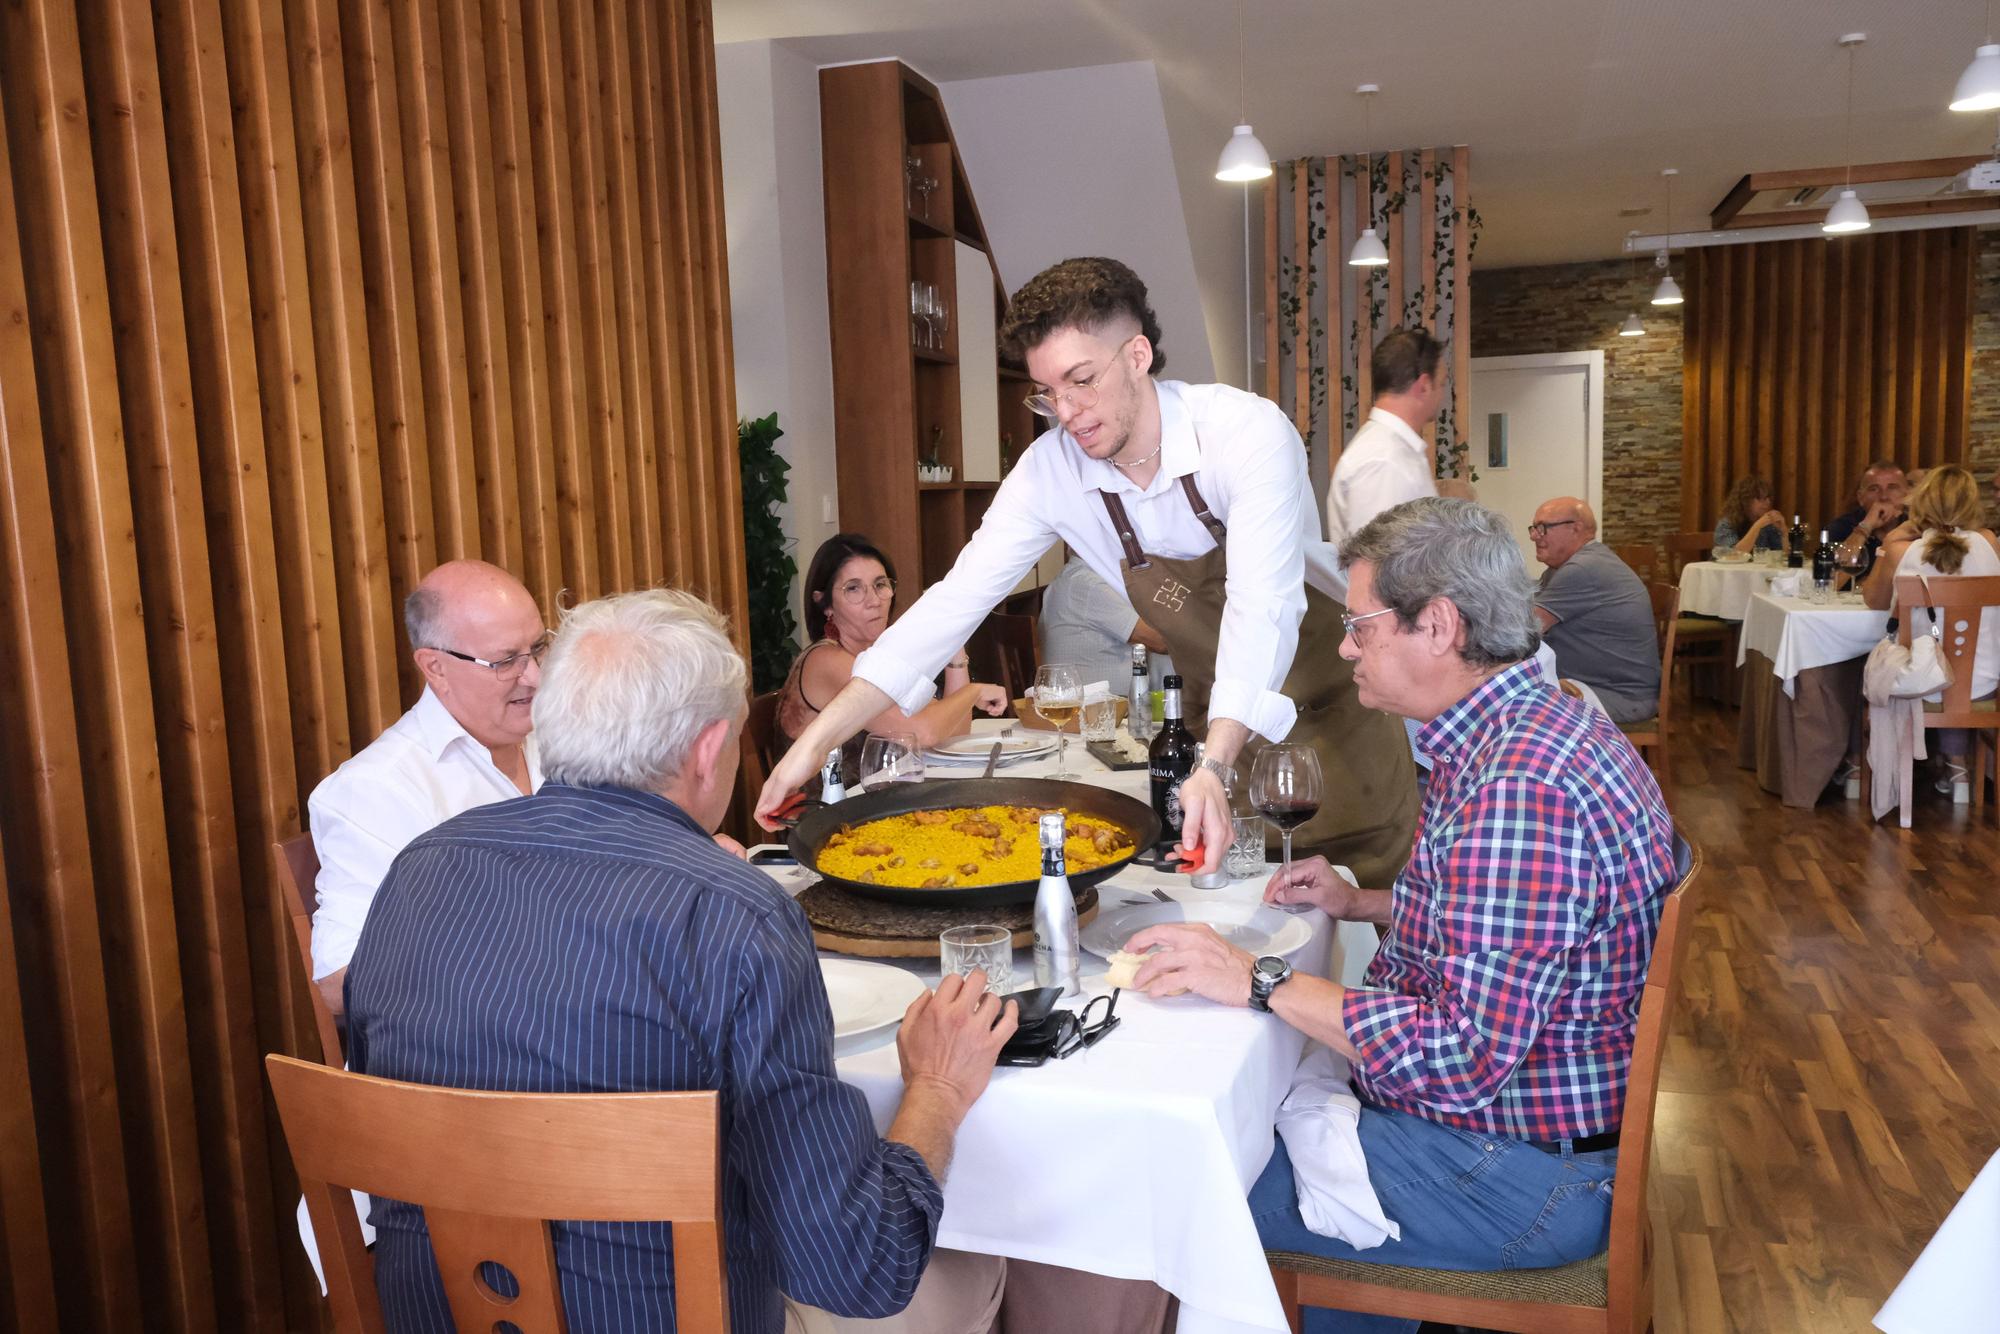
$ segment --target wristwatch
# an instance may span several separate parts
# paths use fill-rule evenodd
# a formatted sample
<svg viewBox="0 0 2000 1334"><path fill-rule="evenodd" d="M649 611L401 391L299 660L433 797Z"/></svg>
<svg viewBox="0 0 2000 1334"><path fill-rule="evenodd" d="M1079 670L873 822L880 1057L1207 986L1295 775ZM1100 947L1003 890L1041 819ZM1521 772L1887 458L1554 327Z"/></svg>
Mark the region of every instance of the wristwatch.
<svg viewBox="0 0 2000 1334"><path fill-rule="evenodd" d="M1270 1013L1270 999L1275 989L1293 976L1293 967L1285 958L1274 956L1262 956L1256 960L1252 971L1249 1003L1252 1008L1262 1012Z"/></svg>
<svg viewBox="0 0 2000 1334"><path fill-rule="evenodd" d="M1240 781L1240 775L1235 768L1219 760L1204 756L1200 763L1200 767L1213 773L1222 783L1226 791L1233 793Z"/></svg>

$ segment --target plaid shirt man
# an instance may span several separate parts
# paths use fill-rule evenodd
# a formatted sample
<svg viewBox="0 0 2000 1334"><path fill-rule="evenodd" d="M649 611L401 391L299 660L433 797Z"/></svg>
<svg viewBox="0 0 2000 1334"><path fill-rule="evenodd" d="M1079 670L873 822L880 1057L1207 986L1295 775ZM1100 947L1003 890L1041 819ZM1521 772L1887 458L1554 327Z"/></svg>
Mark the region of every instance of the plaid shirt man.
<svg viewBox="0 0 2000 1334"><path fill-rule="evenodd" d="M1342 1025L1359 1052L1353 1072L1363 1100L1455 1126L1535 1141L1584 1137L1618 1128L1640 998L1663 903L1674 882L1674 835L1660 790L1632 747L1603 714L1555 689L1530 660L1501 670L1418 732L1416 742L1435 759L1410 860L1393 887L1390 929L1360 988L1346 993Z"/></svg>

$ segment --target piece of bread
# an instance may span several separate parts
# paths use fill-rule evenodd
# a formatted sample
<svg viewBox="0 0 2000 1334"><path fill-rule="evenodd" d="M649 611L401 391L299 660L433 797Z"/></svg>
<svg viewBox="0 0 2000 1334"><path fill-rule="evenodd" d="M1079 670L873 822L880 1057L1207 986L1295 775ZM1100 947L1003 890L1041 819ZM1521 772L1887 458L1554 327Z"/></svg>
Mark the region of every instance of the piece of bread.
<svg viewBox="0 0 2000 1334"><path fill-rule="evenodd" d="M1108 956L1107 982L1112 988L1127 989L1134 987L1139 970L1150 955L1120 950ZM1154 993L1158 997L1178 996L1186 993L1186 987L1179 987L1172 990Z"/></svg>

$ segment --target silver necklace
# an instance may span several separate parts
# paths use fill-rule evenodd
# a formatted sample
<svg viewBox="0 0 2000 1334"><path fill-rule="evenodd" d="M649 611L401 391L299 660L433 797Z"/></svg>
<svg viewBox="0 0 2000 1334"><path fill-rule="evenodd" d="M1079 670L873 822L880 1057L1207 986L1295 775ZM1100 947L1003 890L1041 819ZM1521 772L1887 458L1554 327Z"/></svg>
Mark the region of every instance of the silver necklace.
<svg viewBox="0 0 2000 1334"><path fill-rule="evenodd" d="M1143 466L1159 456L1163 448L1163 442L1151 453L1143 458L1130 462L1120 462L1114 458L1111 461L1113 465L1122 469L1128 470Z"/></svg>

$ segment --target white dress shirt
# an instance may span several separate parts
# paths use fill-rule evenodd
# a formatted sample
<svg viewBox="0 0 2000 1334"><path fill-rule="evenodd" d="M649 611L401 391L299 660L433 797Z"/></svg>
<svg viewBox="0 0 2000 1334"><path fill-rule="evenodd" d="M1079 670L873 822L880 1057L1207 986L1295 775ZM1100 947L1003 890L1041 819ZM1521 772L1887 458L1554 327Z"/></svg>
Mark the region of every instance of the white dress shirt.
<svg viewBox="0 0 2000 1334"><path fill-rule="evenodd" d="M1295 652L1307 581L1339 598L1346 588L1321 533L1301 438L1278 405L1231 387L1158 381L1162 447L1160 471L1143 491L1113 464L1089 458L1059 426L1039 436L1000 486L981 524L945 578L933 586L854 663L854 674L883 690L908 714L933 698L931 679L978 624L1056 540L1063 540L1105 580L1122 589L1122 548L1096 490L1119 493L1143 551L1168 558L1195 558L1217 546L1190 506L1177 479L1191 473L1211 512L1227 526L1227 593L1209 715L1234 719L1273 741L1284 738L1297 716L1293 702L1279 692Z"/></svg>
<svg viewBox="0 0 2000 1334"><path fill-rule="evenodd" d="M1428 444L1408 423L1389 410L1376 406L1343 450L1335 466L1328 495L1326 523L1328 540L1335 548L1385 510L1412 499L1438 494Z"/></svg>
<svg viewBox="0 0 2000 1334"><path fill-rule="evenodd" d="M474 739L427 686L417 703L367 747L350 758L316 787L309 798L309 826L320 863L312 937L315 979L347 966L377 889L397 854L420 834L466 809L522 795L513 781L494 764L489 750ZM542 779L533 736L523 744L531 787L539 787Z"/></svg>

